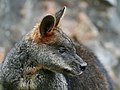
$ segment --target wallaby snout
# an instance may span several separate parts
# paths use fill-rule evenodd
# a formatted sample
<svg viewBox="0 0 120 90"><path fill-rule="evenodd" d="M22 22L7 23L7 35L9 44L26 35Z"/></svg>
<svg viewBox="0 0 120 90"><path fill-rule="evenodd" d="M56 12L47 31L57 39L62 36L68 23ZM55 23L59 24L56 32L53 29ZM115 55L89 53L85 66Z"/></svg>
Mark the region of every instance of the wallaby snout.
<svg viewBox="0 0 120 90"><path fill-rule="evenodd" d="M84 71L86 69L87 63L84 63L80 65L81 72L82 71Z"/></svg>
<svg viewBox="0 0 120 90"><path fill-rule="evenodd" d="M80 63L80 66L79 66L82 72L83 71L86 69L87 65L87 63L83 61L82 57L81 59L78 55L75 56L79 59L76 60Z"/></svg>
<svg viewBox="0 0 120 90"><path fill-rule="evenodd" d="M87 63L83 61L84 60L77 55L75 55L75 60L71 60L69 66L70 64L71 69L72 68L71 72L72 72L72 75L78 75L82 74L82 72L86 69L87 65ZM69 74L71 75L71 73Z"/></svg>

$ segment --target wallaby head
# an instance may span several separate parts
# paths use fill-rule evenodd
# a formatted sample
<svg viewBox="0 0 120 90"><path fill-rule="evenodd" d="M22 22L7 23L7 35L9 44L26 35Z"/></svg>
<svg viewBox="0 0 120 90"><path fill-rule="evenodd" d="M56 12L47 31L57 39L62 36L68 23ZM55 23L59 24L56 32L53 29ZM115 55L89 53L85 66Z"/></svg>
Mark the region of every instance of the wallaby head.
<svg viewBox="0 0 120 90"><path fill-rule="evenodd" d="M64 14L66 9L66 7L65 7L53 15L48 15L43 18L40 24L36 25L32 31L24 37L25 41L27 41L27 45L29 43L28 47L31 58L32 59L38 63L34 66L39 70L42 69L46 69L51 71L54 72L62 73L66 74L75 75L80 75L81 73L85 68L87 64L83 61L81 57L80 57L76 54L76 50L73 43L68 37L67 35L63 33L59 26L60 21Z"/></svg>

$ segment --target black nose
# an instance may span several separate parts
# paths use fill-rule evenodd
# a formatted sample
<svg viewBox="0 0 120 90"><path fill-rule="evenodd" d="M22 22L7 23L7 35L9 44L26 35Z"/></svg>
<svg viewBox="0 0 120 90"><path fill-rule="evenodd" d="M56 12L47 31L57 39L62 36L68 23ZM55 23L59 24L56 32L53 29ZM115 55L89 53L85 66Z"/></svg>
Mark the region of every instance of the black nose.
<svg viewBox="0 0 120 90"><path fill-rule="evenodd" d="M81 72L82 71L84 71L86 69L87 63L84 63L80 65Z"/></svg>

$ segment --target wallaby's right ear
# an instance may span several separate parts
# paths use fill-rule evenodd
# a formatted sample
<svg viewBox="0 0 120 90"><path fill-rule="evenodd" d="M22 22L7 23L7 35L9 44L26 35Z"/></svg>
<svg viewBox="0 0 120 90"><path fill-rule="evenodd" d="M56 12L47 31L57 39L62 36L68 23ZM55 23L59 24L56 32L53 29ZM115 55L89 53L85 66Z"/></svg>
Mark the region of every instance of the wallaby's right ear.
<svg viewBox="0 0 120 90"><path fill-rule="evenodd" d="M45 16L41 22L39 29L40 29L40 33L42 37L46 35L48 33L52 32L53 29L55 24L55 20L54 16L50 15L46 15L48 16Z"/></svg>

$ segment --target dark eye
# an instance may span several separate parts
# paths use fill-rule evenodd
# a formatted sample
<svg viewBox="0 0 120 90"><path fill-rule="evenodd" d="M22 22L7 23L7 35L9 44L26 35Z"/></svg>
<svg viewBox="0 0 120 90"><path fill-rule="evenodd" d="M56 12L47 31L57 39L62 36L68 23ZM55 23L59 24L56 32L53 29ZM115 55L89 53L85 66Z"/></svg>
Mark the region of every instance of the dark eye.
<svg viewBox="0 0 120 90"><path fill-rule="evenodd" d="M59 50L60 53L64 53L66 50L66 48L64 47L60 47Z"/></svg>

